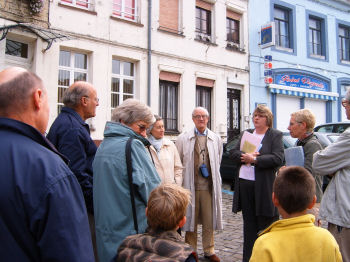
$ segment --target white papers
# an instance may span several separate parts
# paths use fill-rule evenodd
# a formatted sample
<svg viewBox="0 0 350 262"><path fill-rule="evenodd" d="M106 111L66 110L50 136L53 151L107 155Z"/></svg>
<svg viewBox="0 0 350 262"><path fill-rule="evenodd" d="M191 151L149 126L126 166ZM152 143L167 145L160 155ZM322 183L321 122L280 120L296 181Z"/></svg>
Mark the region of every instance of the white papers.
<svg viewBox="0 0 350 262"><path fill-rule="evenodd" d="M304 167L304 152L302 146L294 146L296 147L291 147L284 150L286 165L287 166L300 166Z"/></svg>
<svg viewBox="0 0 350 262"><path fill-rule="evenodd" d="M241 139L240 150L246 153L252 153L257 152L260 148L261 143L261 139L258 137L249 132L246 131L245 130Z"/></svg>

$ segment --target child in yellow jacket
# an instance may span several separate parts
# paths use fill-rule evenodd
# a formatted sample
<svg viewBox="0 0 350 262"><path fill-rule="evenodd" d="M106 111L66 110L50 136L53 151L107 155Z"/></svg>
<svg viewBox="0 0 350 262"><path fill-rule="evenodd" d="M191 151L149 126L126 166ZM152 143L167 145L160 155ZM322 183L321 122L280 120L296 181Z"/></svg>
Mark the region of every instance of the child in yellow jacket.
<svg viewBox="0 0 350 262"><path fill-rule="evenodd" d="M337 262L342 261L342 259L338 244L332 235L327 230L314 225L315 217L307 213L307 209L311 209L314 205L316 201L315 188L315 181L311 174L303 167L292 166L281 169L276 178L273 187L272 199L274 204L278 209L283 219L275 222L272 224L260 234L254 245L250 262L278 262L282 261L287 262L305 261L312 262Z"/></svg>

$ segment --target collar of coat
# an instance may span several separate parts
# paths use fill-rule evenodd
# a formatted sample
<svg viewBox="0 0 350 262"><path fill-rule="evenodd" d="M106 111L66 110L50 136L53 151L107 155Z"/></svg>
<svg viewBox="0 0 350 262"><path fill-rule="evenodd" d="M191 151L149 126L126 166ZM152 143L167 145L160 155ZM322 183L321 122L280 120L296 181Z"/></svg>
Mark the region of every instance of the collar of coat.
<svg viewBox="0 0 350 262"><path fill-rule="evenodd" d="M207 138L213 140L215 139L215 133L211 131L211 130L207 128L206 130L207 132ZM190 134L189 138L191 138L189 139L195 138L196 134L195 133L196 128L194 127Z"/></svg>

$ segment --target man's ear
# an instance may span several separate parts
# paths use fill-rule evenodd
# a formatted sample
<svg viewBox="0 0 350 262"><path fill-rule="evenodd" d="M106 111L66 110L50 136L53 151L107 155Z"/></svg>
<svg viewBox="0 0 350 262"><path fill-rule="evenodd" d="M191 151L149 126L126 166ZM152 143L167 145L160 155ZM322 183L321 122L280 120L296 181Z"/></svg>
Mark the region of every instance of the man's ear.
<svg viewBox="0 0 350 262"><path fill-rule="evenodd" d="M146 206L145 213L147 218L147 211L148 211Z"/></svg>
<svg viewBox="0 0 350 262"><path fill-rule="evenodd" d="M317 198L315 194L312 201L310 204L309 204L307 208L310 209L312 209L315 204L317 200Z"/></svg>
<svg viewBox="0 0 350 262"><path fill-rule="evenodd" d="M39 110L41 108L43 100L44 93L42 89L37 88L33 93L33 98L34 106L35 110Z"/></svg>
<svg viewBox="0 0 350 262"><path fill-rule="evenodd" d="M274 205L274 206L279 207L280 205L278 199L276 197L274 191L272 194L272 201Z"/></svg>

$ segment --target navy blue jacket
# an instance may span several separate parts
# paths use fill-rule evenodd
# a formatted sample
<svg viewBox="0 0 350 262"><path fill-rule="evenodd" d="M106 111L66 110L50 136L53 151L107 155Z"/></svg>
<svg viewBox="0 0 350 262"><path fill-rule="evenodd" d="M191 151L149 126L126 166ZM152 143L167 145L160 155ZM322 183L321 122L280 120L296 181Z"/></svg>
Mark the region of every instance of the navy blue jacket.
<svg viewBox="0 0 350 262"><path fill-rule="evenodd" d="M0 118L0 221L0 261L19 261L23 262L30 261L94 261L93 252L87 214L81 189L76 178L51 143L34 128L22 122L6 118Z"/></svg>
<svg viewBox="0 0 350 262"><path fill-rule="evenodd" d="M93 214L93 173L92 164L97 148L90 136L90 130L88 124L84 122L78 113L74 110L67 107L63 107L61 112L52 125L48 134L47 137L53 144L61 154L65 155L69 160L69 166L77 178L84 194L85 201L88 212Z"/></svg>

